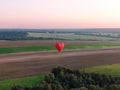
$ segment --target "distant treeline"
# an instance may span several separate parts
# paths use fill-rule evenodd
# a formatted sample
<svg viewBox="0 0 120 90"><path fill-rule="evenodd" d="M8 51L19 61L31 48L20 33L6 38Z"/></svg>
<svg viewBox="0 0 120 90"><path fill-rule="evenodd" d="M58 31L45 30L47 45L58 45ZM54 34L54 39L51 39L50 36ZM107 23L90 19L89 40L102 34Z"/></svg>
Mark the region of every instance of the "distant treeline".
<svg viewBox="0 0 120 90"><path fill-rule="evenodd" d="M32 37L28 36L28 35L27 31L0 31L0 40L52 40L55 38L50 38L36 37ZM43 33L44 33L44 32L43 31Z"/></svg>
<svg viewBox="0 0 120 90"><path fill-rule="evenodd" d="M45 37L47 38L41 37L30 37L28 34L28 31L25 31L21 30L23 31L18 30L14 31L16 30L12 30L8 31L0 31L0 40L14 40L12 41L17 40L55 40L53 39L58 40L66 40L68 39L55 38L56 37L52 38L52 37L49 38ZM47 36L47 31L29 31L29 32L40 33L46 33ZM50 32L49 30L49 33L56 33L52 31Z"/></svg>
<svg viewBox="0 0 120 90"><path fill-rule="evenodd" d="M33 33L46 33L47 36L47 33L57 34L60 33L58 34L63 33L65 34L72 33L76 35L84 35L93 36L102 37L115 38L118 39L116 38L120 38L120 33L117 33L117 36L116 33L110 33L112 34L108 33L102 34L98 32L94 32L82 31L67 31L66 28L64 32L64 30L58 31L53 30L55 29L51 30L53 29L49 30L36 30L32 29L34 30L30 29L31 30L27 29L29 30L24 29L26 30L22 29L24 30L14 29L16 30L0 30L0 40L55 40L53 39L58 40L69 40L71 39L56 38L51 37L47 38L46 36L46 38L42 37L32 37L28 35L28 32ZM77 40L84 41L82 40L92 41L90 40L99 41L96 39L91 39L87 38L89 39L85 39L79 38L81 39L74 39Z"/></svg>
<svg viewBox="0 0 120 90"><path fill-rule="evenodd" d="M61 67L57 67L52 69L52 73L51 73L47 75L46 76L44 82L41 84L35 85L37 86L29 87L24 87L24 88L20 86L14 85L12 88L12 90L120 90L120 77L113 77L109 75L109 76L103 74L101 75L102 74L92 73L87 73L83 71L76 70L72 70Z"/></svg>
<svg viewBox="0 0 120 90"><path fill-rule="evenodd" d="M27 39L28 37L27 36L27 32L23 32L13 31L0 31L0 40L18 40Z"/></svg>
<svg viewBox="0 0 120 90"><path fill-rule="evenodd" d="M79 33L85 32L83 33L87 32L85 33L96 33L100 32L107 33L105 32L110 33L120 33L120 28L69 28L65 29L67 28L59 29L54 29L56 28L50 29L51 28L45 29L32 29L18 28L13 28L9 29L5 28L7 29L3 28L3 30L1 27L0 31L21 31L34 32L40 32L38 33L45 32L51 32L52 33L56 31L60 33L76 33L74 32Z"/></svg>

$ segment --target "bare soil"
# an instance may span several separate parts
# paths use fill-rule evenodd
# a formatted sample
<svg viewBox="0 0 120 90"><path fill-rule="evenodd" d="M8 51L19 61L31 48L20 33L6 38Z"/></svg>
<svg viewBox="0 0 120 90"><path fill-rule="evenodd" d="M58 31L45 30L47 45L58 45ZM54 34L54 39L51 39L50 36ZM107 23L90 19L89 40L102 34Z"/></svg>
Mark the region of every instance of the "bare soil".
<svg viewBox="0 0 120 90"><path fill-rule="evenodd" d="M4 54L0 55L0 80L13 78L20 77L34 75L40 74L44 74L50 72L53 67L61 66L66 67L72 69L76 69L93 66L96 65L103 65L116 63L120 63L120 48L116 48L112 49L102 49L86 50L68 51L64 51L60 53L59 53L56 51L52 51L34 52L25 52L9 54Z"/></svg>

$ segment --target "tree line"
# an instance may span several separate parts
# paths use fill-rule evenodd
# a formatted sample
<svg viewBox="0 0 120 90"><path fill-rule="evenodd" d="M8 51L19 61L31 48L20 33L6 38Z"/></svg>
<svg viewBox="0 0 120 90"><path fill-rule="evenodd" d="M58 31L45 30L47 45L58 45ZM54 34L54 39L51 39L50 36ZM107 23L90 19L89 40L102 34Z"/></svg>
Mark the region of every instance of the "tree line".
<svg viewBox="0 0 120 90"><path fill-rule="evenodd" d="M27 31L0 31L0 40L13 40L11 41L18 40L52 40L55 39L51 37L51 38L35 37L31 37L29 36ZM63 39L57 39L56 37L56 40L65 40Z"/></svg>
<svg viewBox="0 0 120 90"><path fill-rule="evenodd" d="M24 87L24 88L20 86L14 85L11 90L120 90L120 77L113 77L110 75L108 76L103 74L91 73L87 73L83 71L75 70L65 69L67 68L61 67L56 67L58 68L53 68L51 73L45 76L45 79L43 83L32 87Z"/></svg>

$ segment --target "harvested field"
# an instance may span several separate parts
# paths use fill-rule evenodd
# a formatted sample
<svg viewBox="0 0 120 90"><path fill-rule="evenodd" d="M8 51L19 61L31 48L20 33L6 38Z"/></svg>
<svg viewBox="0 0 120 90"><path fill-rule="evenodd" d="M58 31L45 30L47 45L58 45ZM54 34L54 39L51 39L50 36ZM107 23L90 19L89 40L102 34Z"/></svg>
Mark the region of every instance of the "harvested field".
<svg viewBox="0 0 120 90"><path fill-rule="evenodd" d="M68 68L75 69L92 66L97 65L103 65L116 63L120 63L120 48L115 48L117 49L103 49L85 50L68 51L64 51L61 53L59 53L55 51L51 51L37 52L26 52L10 54L6 54L0 55L0 79L7 79L11 78L27 76L39 74L42 74L50 72L53 67L59 66L63 66Z"/></svg>
<svg viewBox="0 0 120 90"><path fill-rule="evenodd" d="M54 45L57 40L21 40L17 41L19 40L15 41L12 41L0 40L0 47L12 47L25 46L43 46ZM64 45L71 45L69 44L74 45L87 44L110 44L108 43L112 44L110 43L116 43L120 44L120 41L62 41L66 44Z"/></svg>

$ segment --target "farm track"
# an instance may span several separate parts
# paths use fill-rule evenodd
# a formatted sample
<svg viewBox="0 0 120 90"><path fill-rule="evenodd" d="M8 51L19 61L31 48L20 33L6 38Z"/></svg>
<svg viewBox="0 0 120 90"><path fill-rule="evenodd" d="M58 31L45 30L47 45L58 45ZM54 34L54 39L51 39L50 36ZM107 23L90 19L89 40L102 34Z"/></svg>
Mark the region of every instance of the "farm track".
<svg viewBox="0 0 120 90"><path fill-rule="evenodd" d="M1 54L0 57L0 80L13 78L20 77L33 75L40 74L44 74L50 72L53 67L62 66L72 69L76 69L86 67L97 65L103 65L107 64L120 63L120 48L115 48L113 49L103 49L85 50L78 50L64 51L60 53L59 53L56 51L33 52L25 52L9 54Z"/></svg>

